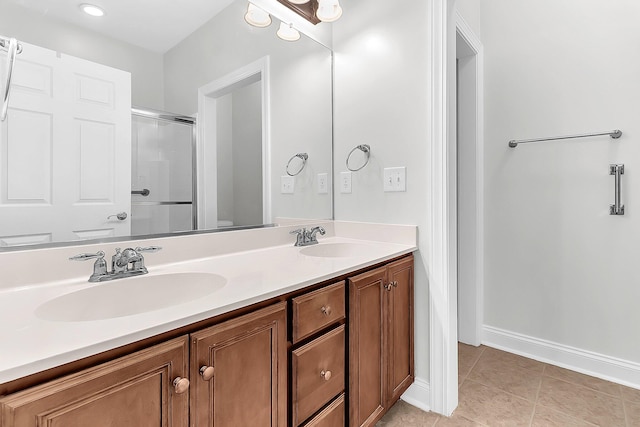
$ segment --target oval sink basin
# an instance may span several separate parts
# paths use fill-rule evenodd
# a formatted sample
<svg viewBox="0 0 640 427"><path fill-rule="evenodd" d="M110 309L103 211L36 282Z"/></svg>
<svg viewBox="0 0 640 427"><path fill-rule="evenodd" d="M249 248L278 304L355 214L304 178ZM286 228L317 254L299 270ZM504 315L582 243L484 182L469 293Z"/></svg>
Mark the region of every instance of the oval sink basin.
<svg viewBox="0 0 640 427"><path fill-rule="evenodd" d="M354 243L327 243L323 244L321 243L316 245L305 247L300 250L300 253L307 256L318 257L354 257L366 255L369 252L371 252L371 248L366 245Z"/></svg>
<svg viewBox="0 0 640 427"><path fill-rule="evenodd" d="M207 273L176 273L152 276L140 276L115 280L98 284L92 287L67 294L48 301L37 308L35 314L41 319L57 321L88 321L114 318L143 313L168 307L199 299L224 287L227 279L219 275Z"/></svg>

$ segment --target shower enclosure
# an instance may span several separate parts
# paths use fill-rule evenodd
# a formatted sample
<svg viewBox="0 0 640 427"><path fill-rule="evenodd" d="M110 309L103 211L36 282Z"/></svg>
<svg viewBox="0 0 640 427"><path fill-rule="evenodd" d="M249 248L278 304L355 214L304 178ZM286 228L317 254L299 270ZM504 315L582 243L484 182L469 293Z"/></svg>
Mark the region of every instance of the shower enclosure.
<svg viewBox="0 0 640 427"><path fill-rule="evenodd" d="M180 231L196 230L197 226L196 174L195 143L195 118L146 109L132 108L132 134L131 147L132 151L131 184L131 235L159 234Z"/></svg>

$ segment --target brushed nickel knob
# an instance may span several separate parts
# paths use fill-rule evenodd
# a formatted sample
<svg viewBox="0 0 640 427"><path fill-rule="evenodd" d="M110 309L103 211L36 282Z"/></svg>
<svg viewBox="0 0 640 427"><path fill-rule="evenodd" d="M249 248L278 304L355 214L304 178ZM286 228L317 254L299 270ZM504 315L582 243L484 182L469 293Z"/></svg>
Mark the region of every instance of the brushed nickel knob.
<svg viewBox="0 0 640 427"><path fill-rule="evenodd" d="M173 382L174 390L176 394L181 394L187 391L189 388L190 383L188 379L179 377L176 377Z"/></svg>
<svg viewBox="0 0 640 427"><path fill-rule="evenodd" d="M390 291L392 290L392 285L393 284L389 283L383 286L385 290Z"/></svg>
<svg viewBox="0 0 640 427"><path fill-rule="evenodd" d="M210 366L202 366L199 371L201 376L205 381L209 381L214 375L214 367Z"/></svg>
<svg viewBox="0 0 640 427"><path fill-rule="evenodd" d="M396 281L394 281L391 283L393 287L397 287L398 286L398 282Z"/></svg>
<svg viewBox="0 0 640 427"><path fill-rule="evenodd" d="M321 311L325 316L329 316L331 314L332 310L330 306L323 306L321 307Z"/></svg>
<svg viewBox="0 0 640 427"><path fill-rule="evenodd" d="M332 372L329 370L323 370L320 374L323 379L327 381L329 381L332 375Z"/></svg>

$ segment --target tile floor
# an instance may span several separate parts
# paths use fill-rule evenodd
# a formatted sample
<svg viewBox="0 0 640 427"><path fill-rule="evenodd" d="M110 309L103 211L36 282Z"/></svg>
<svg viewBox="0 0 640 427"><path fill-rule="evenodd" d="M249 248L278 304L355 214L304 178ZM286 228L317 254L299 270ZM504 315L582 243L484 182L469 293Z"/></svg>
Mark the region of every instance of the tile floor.
<svg viewBox="0 0 640 427"><path fill-rule="evenodd" d="M509 426L562 427L578 426L631 427L640 426L640 391L484 346L476 347L459 344L459 405L451 418L424 412L400 400L375 427Z"/></svg>

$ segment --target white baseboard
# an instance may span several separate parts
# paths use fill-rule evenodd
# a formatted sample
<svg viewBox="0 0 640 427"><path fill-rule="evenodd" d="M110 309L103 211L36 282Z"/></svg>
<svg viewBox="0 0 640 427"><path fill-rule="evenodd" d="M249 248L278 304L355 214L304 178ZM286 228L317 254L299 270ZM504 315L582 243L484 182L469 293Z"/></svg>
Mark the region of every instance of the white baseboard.
<svg viewBox="0 0 640 427"><path fill-rule="evenodd" d="M483 344L543 362L635 388L640 389L640 364L557 343L528 336L484 325L483 333Z"/></svg>
<svg viewBox="0 0 640 427"><path fill-rule="evenodd" d="M409 404L427 412L431 411L430 404L430 383L420 378L416 377L413 384L408 388L406 392L402 394L401 399Z"/></svg>

